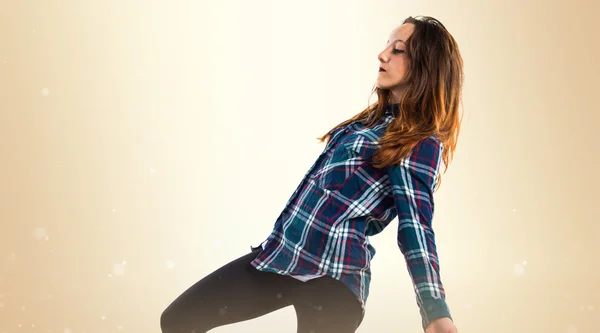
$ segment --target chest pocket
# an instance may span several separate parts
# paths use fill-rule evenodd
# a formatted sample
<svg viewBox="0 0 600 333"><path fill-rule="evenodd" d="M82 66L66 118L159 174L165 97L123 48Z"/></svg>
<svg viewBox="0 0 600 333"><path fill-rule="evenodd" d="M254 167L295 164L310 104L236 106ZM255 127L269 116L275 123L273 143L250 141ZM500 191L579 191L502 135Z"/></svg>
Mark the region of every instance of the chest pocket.
<svg viewBox="0 0 600 333"><path fill-rule="evenodd" d="M325 161L320 169L315 175L315 181L319 187L332 191L337 191L353 176L366 162L370 161L374 153L379 147L377 142L371 140L365 135L358 132L351 132L340 138L338 143L328 154Z"/></svg>

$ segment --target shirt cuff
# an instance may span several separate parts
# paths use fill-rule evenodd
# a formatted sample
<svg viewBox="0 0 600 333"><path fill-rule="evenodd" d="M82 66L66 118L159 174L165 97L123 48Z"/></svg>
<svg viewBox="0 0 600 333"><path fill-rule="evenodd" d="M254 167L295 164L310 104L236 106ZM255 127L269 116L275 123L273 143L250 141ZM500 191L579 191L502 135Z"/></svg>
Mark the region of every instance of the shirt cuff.
<svg viewBox="0 0 600 333"><path fill-rule="evenodd" d="M422 320L422 326L423 330L433 321L439 318L447 317L451 320L453 320L449 309L447 304L444 299L430 299L423 302L423 304L420 309Z"/></svg>

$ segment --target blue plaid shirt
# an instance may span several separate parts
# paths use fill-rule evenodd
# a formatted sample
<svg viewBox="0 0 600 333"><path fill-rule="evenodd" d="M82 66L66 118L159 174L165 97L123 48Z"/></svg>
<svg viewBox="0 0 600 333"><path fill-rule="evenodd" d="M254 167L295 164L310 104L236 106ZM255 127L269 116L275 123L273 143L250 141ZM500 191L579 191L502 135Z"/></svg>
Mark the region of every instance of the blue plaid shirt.
<svg viewBox="0 0 600 333"><path fill-rule="evenodd" d="M380 233L394 218L398 217L397 244L405 259L413 283L424 329L434 318L451 317L445 298L445 293L441 280L432 221L434 210L433 193L439 174L443 147L438 139L433 136L423 140L416 146L410 157L389 168L379 169L372 167L370 160L378 145L377 141L384 133L388 124L397 117L398 104L387 106L385 115L373 129L358 121L334 130L323 151L305 175L276 220L273 230L264 243L262 250L251 264L255 269L286 275L328 275L343 282L356 296L364 312L371 278L370 263L376 252L368 237Z"/></svg>

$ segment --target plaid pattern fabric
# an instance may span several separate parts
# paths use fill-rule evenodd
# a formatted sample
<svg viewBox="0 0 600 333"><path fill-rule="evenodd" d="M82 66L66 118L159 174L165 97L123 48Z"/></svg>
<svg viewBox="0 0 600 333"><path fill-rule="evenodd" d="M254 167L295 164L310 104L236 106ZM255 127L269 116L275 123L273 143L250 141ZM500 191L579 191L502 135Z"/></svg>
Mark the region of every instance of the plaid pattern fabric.
<svg viewBox="0 0 600 333"><path fill-rule="evenodd" d="M443 148L440 141L435 137L424 139L414 149L412 155L399 164L383 169L375 169L369 161L378 146L377 140L383 135L388 125L397 115L398 105L389 105L382 120L372 129L358 121L334 130L323 151L305 175L280 214L269 237L264 242L262 251L251 264L255 269L286 275L328 275L341 281L355 294L361 305L364 313L371 277L370 263L376 252L368 238L379 233L394 219L398 216L397 243L405 259L413 283L424 329L431 320L441 317L451 317L445 298L445 292L441 281L432 222L434 210L433 193L439 173Z"/></svg>

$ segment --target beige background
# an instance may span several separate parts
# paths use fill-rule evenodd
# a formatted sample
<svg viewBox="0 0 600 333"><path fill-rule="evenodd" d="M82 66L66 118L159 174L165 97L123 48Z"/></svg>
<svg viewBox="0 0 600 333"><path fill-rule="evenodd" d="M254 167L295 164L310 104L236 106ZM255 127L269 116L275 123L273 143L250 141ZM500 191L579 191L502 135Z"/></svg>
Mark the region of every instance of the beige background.
<svg viewBox="0 0 600 333"><path fill-rule="evenodd" d="M391 30L409 15L427 14L441 19L458 41L466 64L463 129L455 159L436 198L436 232L448 302L460 332L531 332L598 333L600 310L599 180L598 97L600 70L596 16L599 6L591 1L567 2L529 1L430 1L419 4L387 0L371 1L20 1L0 2L0 332L159 332L159 314L177 295L206 274L249 250L267 236L282 207L323 146L314 138L366 107L377 74L378 56ZM373 263L373 281L366 317L358 332L420 332L420 319L404 262L395 242L396 220L384 233L371 239L378 251ZM213 332L295 332L295 314L290 307L255 320L219 328Z"/></svg>

